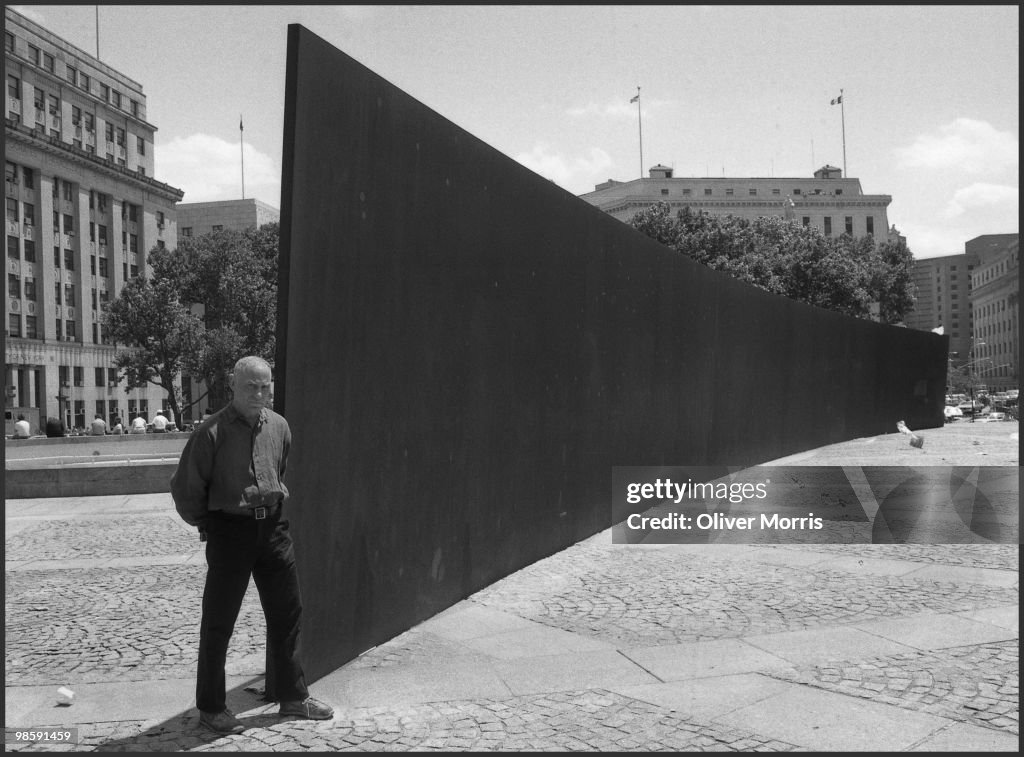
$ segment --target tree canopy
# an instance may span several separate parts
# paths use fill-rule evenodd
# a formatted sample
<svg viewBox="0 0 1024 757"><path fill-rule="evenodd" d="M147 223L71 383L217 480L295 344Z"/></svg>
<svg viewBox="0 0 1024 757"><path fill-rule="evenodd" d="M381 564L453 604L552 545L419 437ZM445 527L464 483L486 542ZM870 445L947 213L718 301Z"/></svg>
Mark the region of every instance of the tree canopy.
<svg viewBox="0 0 1024 757"><path fill-rule="evenodd" d="M660 202L639 211L631 220L631 225L648 236L703 264L770 292L855 317L872 318L872 304L877 303L879 321L898 324L912 304L912 255L903 241L878 243L871 237L827 237L818 229L779 217L763 216L752 221L730 215L720 216L684 207L673 217L668 203Z"/></svg>
<svg viewBox="0 0 1024 757"><path fill-rule="evenodd" d="M141 277L129 282L108 309L104 319L114 341L127 347L117 353L115 361L131 383L153 383L167 390L176 413L179 398L172 382L184 372L205 383L207 394L194 400L217 409L227 403L227 378L237 358L254 354L273 362L275 346L279 225L274 223L243 231L223 230L180 240L175 250L155 248L148 255L150 278Z"/></svg>

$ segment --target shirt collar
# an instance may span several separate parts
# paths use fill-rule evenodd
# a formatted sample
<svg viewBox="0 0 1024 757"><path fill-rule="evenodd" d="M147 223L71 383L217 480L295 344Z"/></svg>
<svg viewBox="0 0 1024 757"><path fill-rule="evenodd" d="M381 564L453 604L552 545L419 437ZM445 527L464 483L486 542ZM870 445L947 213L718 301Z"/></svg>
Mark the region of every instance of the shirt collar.
<svg viewBox="0 0 1024 757"><path fill-rule="evenodd" d="M228 422L232 422L239 420L248 425L262 425L269 420L269 412L267 408L262 408L255 424L249 424L248 420L238 412L231 403L224 409L224 417Z"/></svg>

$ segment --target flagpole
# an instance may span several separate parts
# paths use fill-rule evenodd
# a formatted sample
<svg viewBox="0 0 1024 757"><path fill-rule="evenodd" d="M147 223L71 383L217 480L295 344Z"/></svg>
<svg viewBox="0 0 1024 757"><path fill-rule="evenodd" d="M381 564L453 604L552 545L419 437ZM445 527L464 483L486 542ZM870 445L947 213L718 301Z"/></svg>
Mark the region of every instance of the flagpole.
<svg viewBox="0 0 1024 757"><path fill-rule="evenodd" d="M244 131L242 117L240 114L240 122L239 126L240 130L240 142L241 164L242 199L245 199L244 186Z"/></svg>
<svg viewBox="0 0 1024 757"><path fill-rule="evenodd" d="M633 100L637 101L638 111L639 146L640 168L640 178L642 179L644 175L642 141L642 123L640 97L640 85L637 87L638 93Z"/></svg>
<svg viewBox="0 0 1024 757"><path fill-rule="evenodd" d="M842 137L843 157L844 167L843 174L844 178L848 178L846 159L845 134L845 105L843 95L843 90L841 87L840 92L841 117L842 129Z"/></svg>
<svg viewBox="0 0 1024 757"><path fill-rule="evenodd" d="M99 34L100 30L99 21L99 6L96 4L95 9L96 41L96 57L98 61L100 57L99 46Z"/></svg>

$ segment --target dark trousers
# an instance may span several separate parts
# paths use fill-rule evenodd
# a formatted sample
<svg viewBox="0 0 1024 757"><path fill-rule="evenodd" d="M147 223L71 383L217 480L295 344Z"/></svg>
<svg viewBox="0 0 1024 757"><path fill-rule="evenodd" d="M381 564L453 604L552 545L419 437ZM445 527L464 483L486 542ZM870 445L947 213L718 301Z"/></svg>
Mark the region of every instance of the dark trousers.
<svg viewBox="0 0 1024 757"><path fill-rule="evenodd" d="M292 540L282 513L283 508L279 507L263 521L245 517L230 517L211 513L207 521L206 557L208 569L202 605L196 699L198 710L218 713L226 707L225 665L228 646L251 575L256 585L266 620L268 642L277 698L281 701L303 700L309 695L298 656L298 646L302 608Z"/></svg>

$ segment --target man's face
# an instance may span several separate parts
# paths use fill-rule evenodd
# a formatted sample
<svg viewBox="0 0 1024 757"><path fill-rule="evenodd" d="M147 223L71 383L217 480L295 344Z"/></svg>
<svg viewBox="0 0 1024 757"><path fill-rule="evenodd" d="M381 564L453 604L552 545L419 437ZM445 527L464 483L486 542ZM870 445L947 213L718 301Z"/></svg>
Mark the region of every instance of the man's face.
<svg viewBox="0 0 1024 757"><path fill-rule="evenodd" d="M271 399L272 376L270 370L263 365L241 370L233 376L231 384L233 392L232 404L236 411L250 419L256 419L263 407L268 406Z"/></svg>

